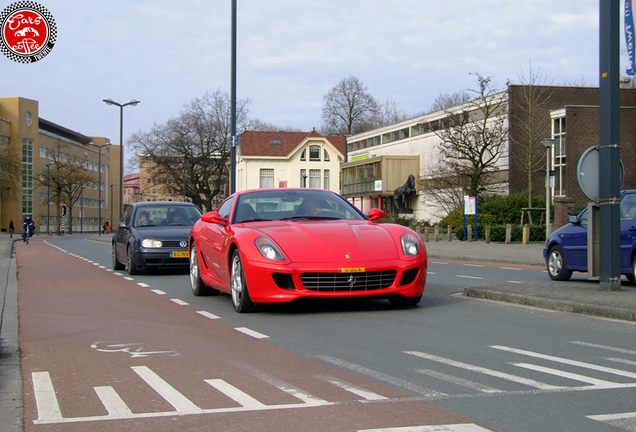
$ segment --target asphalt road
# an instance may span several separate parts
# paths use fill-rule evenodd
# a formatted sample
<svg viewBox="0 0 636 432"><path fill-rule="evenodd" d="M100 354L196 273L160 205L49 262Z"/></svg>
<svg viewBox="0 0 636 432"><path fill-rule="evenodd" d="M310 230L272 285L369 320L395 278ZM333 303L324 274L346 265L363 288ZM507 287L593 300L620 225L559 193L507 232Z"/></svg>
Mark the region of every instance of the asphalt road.
<svg viewBox="0 0 636 432"><path fill-rule="evenodd" d="M340 373L353 373L356 379L371 380L363 385L387 387L401 394L397 399L403 402L405 394L417 401L429 401L485 425L507 431L533 431L556 430L596 431L636 430L634 407L636 403L636 358L634 324L542 310L462 297L458 294L467 286L489 283L539 283L549 276L538 267L503 264L472 264L430 259L427 287L419 307L396 311L385 301L270 307L254 314L235 314L228 296L196 298L190 294L186 273L150 273L125 281L110 272L110 246L71 237L49 240L67 259L76 260L70 266L89 266L91 275L82 280L90 288L92 279L115 278L117 290L106 297L124 307L127 294L141 292L144 306L128 306L130 313L138 309L139 319L121 324L132 335L140 334L154 342L145 348L152 351L189 350L193 340L178 341L171 328L204 310L215 318L193 321L190 333L207 332L211 322L215 327L212 335L225 338L232 346L244 339L242 330L252 334L246 341L259 338L257 342L299 355L291 361L318 367L336 367ZM171 306L165 317L146 313L157 298ZM170 370L173 359L165 355L157 355L154 360L161 371ZM91 328L82 332L101 334L104 325L88 326L94 311L78 326ZM75 285L78 276L67 271L60 278ZM159 327L154 320L170 319L171 325ZM118 343L114 339L94 338L94 342ZM258 370L263 359L249 357ZM26 388L31 379L23 363ZM86 295L81 288L75 288L75 297ZM204 333L206 347L212 334ZM31 408L29 419L38 418ZM66 344L61 336L59 351ZM25 394L25 419L28 398ZM71 306L77 300L67 299Z"/></svg>

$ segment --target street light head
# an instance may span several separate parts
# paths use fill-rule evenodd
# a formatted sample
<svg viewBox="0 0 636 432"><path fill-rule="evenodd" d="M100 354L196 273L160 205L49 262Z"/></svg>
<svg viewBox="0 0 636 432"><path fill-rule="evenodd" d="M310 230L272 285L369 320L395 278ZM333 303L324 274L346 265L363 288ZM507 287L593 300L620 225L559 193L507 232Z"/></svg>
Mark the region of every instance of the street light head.
<svg viewBox="0 0 636 432"><path fill-rule="evenodd" d="M557 140L549 138L545 138L540 140L541 143L544 147L549 148L553 146L555 146L554 145L556 141Z"/></svg>
<svg viewBox="0 0 636 432"><path fill-rule="evenodd" d="M106 99L104 99L103 102L104 102L108 105L112 105L116 104L112 99L108 98Z"/></svg>
<svg viewBox="0 0 636 432"><path fill-rule="evenodd" d="M138 101L134 99L129 102L125 104L124 105L124 106L128 105L135 106L141 102L142 101Z"/></svg>

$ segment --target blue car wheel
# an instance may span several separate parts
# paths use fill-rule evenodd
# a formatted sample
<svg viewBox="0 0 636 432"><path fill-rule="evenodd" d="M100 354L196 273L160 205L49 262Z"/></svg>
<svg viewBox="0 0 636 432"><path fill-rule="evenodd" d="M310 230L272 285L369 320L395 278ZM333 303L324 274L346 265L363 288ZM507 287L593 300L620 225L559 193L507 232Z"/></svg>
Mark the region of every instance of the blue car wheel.
<svg viewBox="0 0 636 432"><path fill-rule="evenodd" d="M562 249L558 246L554 246L550 248L547 259L547 268L549 275L551 279L561 281L565 281L569 280L572 274L572 271L567 269L567 264L565 256L563 254Z"/></svg>

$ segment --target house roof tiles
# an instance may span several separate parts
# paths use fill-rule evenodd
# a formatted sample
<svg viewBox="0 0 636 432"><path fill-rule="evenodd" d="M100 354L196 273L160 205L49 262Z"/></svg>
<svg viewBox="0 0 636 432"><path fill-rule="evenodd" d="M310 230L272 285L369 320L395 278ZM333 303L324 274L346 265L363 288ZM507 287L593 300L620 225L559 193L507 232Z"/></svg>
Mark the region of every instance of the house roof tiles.
<svg viewBox="0 0 636 432"><path fill-rule="evenodd" d="M310 133L304 132L266 131L245 131L240 136L240 140L241 156L287 157L298 145L308 138L324 138L336 148L343 156L345 152L345 139L340 136L323 136L314 129ZM271 140L280 140L278 141L269 141Z"/></svg>

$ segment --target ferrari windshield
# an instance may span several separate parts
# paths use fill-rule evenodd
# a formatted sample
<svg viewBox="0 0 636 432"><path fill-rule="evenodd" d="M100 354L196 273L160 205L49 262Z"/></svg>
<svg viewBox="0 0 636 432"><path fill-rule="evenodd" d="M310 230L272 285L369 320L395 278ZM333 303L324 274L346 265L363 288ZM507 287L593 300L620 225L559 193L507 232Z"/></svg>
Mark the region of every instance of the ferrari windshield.
<svg viewBox="0 0 636 432"><path fill-rule="evenodd" d="M332 219L365 220L365 216L345 199L334 193L318 190L291 190L282 188L277 190L270 190L256 191L239 195L233 218L234 223L257 221L286 221L293 220Z"/></svg>

